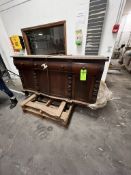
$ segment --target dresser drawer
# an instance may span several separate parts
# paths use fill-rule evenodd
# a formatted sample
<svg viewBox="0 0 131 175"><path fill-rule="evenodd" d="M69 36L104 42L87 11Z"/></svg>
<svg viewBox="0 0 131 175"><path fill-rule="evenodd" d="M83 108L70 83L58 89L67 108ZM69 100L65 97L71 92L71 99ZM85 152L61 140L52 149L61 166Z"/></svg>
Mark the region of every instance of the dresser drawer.
<svg viewBox="0 0 131 175"><path fill-rule="evenodd" d="M24 69L29 69L34 67L33 61L31 59L30 61L28 60L23 59L25 60L21 59L18 59L20 60L14 60L14 63L17 68Z"/></svg>
<svg viewBox="0 0 131 175"><path fill-rule="evenodd" d="M50 71L57 71L68 72L71 68L71 64L64 62L56 62L42 61L35 61L34 64L34 68L38 70L39 68L39 70L43 70L45 64L46 66L47 64L47 69Z"/></svg>
<svg viewBox="0 0 131 175"><path fill-rule="evenodd" d="M87 74L91 75L89 76L93 76L99 74L100 74L101 71L103 71L103 65L97 64L93 63L95 64L91 63L72 63L72 72L75 74L80 74L80 70L82 69L86 69L87 70Z"/></svg>

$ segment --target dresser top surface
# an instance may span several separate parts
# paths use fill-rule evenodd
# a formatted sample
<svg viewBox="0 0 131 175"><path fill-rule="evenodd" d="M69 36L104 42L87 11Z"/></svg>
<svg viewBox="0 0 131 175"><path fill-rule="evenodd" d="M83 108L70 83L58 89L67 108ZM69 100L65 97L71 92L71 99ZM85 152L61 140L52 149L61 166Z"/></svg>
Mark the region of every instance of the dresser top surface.
<svg viewBox="0 0 131 175"><path fill-rule="evenodd" d="M106 61L110 60L106 57L102 56L94 56L90 55L92 56L88 56L74 55L54 55L56 56L52 55L15 55L11 57L16 58L46 58L51 59L49 58L54 59L52 58L57 59L72 59L75 60L73 59L79 60L77 59L86 60L101 60Z"/></svg>

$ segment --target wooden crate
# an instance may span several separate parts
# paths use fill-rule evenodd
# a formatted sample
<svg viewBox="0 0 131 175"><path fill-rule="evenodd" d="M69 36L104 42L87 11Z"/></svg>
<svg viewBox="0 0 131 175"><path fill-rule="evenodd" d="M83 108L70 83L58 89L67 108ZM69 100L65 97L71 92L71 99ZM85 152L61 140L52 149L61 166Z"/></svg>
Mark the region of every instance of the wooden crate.
<svg viewBox="0 0 131 175"><path fill-rule="evenodd" d="M29 112L39 116L47 118L57 122L58 123L65 126L67 125L70 118L73 107L73 103L67 103L67 102L54 99L48 98L44 96L33 94L21 103L21 106L24 112Z"/></svg>

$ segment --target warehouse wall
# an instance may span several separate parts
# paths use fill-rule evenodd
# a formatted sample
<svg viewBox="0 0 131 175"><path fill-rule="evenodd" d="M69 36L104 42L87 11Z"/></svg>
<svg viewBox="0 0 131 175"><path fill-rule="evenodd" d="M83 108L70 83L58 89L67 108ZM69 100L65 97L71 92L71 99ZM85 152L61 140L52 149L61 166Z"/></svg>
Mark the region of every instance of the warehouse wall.
<svg viewBox="0 0 131 175"><path fill-rule="evenodd" d="M113 34L112 31L113 26L116 22L117 16L118 14L118 19L120 20L116 23L120 23L120 21L123 11L126 1L127 0L109 0L109 3L107 9L107 14L105 20L105 24L103 30L103 34L101 42L100 51L99 49L99 54L102 55L109 57L109 63L108 61L105 65L105 68L102 79L105 80L106 78L107 73L108 69L112 54L115 43L117 36L117 34ZM121 2L123 2L123 8L122 6L121 10L119 14L119 10Z"/></svg>
<svg viewBox="0 0 131 175"><path fill-rule="evenodd" d="M122 44L127 44L129 40L130 45L131 43L131 13L130 13L128 14L127 14L123 16L122 16L120 28L117 38L116 43L118 46L119 48L121 45Z"/></svg>
<svg viewBox="0 0 131 175"><path fill-rule="evenodd" d="M8 3L9 0L5 0L8 2L0 7L0 15L7 33L8 37L15 34L21 35L21 28L32 26L54 22L62 20L66 20L67 22L67 54L71 54L75 55L77 54L84 55L85 44L86 38L86 31L88 18L89 0L47 0L49 1L43 0L25 0L15 0ZM112 33L112 27L115 23L116 18L121 0L109 0L109 4L107 9L107 13L103 30L103 32L99 54L102 55L111 57L112 51L116 37ZM81 48L77 48L75 44L75 30L79 28L83 29L83 44ZM4 38L3 40L0 44L5 46L8 47L9 43L7 45L7 37L4 43ZM105 79L107 71L108 66L107 64L104 74L103 79ZM7 54L8 61L9 59L10 53L7 51L6 56ZM10 60L8 64L12 64ZM11 66L14 71L14 67ZM82 14L81 16L79 15Z"/></svg>
<svg viewBox="0 0 131 175"><path fill-rule="evenodd" d="M84 30L86 33L86 28L88 16L88 12L89 0L68 0L64 1L60 0L47 0L49 1L43 0L32 0L25 3L10 9L1 13L1 17L7 31L8 36L10 36L14 34L18 34L21 35L21 28L23 28L37 25L49 23L64 20L68 21L67 22L67 50L68 54L76 54L77 50L76 51L75 38L75 32L77 17L76 18L78 10L79 12L79 7L83 5L81 4L84 3L82 11L85 7L86 8L85 19L82 25L84 25ZM84 53L84 45L83 45L81 53L85 54Z"/></svg>
<svg viewBox="0 0 131 175"><path fill-rule="evenodd" d="M14 54L13 53L13 52L11 44L7 34L5 28L1 19L0 17L0 53L7 68L7 69L12 70L16 73L18 73L18 72L15 67L13 63L13 61L11 57L9 56Z"/></svg>

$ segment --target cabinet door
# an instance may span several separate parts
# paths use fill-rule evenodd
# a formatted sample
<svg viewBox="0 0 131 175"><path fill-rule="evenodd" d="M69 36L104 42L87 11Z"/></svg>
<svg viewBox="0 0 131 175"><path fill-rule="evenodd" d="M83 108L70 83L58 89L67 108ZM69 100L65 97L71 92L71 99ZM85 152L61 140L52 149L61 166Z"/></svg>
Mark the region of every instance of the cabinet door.
<svg viewBox="0 0 131 175"><path fill-rule="evenodd" d="M64 98L68 98L70 94L69 95L67 88L68 90L68 70L69 68L68 63L60 61L50 61L52 62L48 62L49 79L49 83L50 93L51 95L60 97Z"/></svg>
<svg viewBox="0 0 131 175"><path fill-rule="evenodd" d="M59 61L55 61L49 60L51 61L43 60L39 60L34 62L35 71L37 79L37 83L38 91L39 91L45 94L65 98L69 97L69 96L71 93L71 91L70 90L70 94L67 92L68 84L68 69L69 67L67 63ZM45 69L44 70L42 66L43 64L47 65L47 68Z"/></svg>
<svg viewBox="0 0 131 175"><path fill-rule="evenodd" d="M47 71L45 70L35 70L37 79L37 83L38 91L42 93L50 95L49 94L48 80L47 76L48 78Z"/></svg>
<svg viewBox="0 0 131 175"><path fill-rule="evenodd" d="M19 73L21 78L22 84L24 89L29 90L36 91L37 89L35 81L35 77L34 70L33 69L27 70L29 69L19 69Z"/></svg>
<svg viewBox="0 0 131 175"><path fill-rule="evenodd" d="M73 63L72 65L73 77L72 94L72 98L76 100L91 103L95 103L96 101L98 90L102 73L103 67L103 65L101 65L93 63ZM82 69L86 69L87 71L86 80L82 81L80 79L80 70Z"/></svg>
<svg viewBox="0 0 131 175"><path fill-rule="evenodd" d="M36 80L35 72L34 71L33 64L32 60L29 61L25 59L14 59L14 63L17 68L19 71L20 76L21 78L22 84L24 89L36 91L37 89L35 80Z"/></svg>

